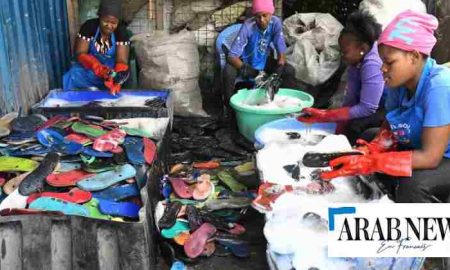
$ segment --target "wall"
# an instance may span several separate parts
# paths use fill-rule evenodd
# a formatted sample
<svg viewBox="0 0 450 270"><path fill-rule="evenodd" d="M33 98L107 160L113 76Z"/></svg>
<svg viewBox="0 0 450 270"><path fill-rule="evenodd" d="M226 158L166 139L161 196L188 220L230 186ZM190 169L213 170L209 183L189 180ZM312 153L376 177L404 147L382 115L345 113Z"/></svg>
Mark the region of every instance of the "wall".
<svg viewBox="0 0 450 270"><path fill-rule="evenodd" d="M62 82L62 75L69 65L70 50L66 6L65 1L57 0L1 0L2 6L0 10L0 115L21 109L25 112L35 103L44 97L48 90L60 87Z"/></svg>

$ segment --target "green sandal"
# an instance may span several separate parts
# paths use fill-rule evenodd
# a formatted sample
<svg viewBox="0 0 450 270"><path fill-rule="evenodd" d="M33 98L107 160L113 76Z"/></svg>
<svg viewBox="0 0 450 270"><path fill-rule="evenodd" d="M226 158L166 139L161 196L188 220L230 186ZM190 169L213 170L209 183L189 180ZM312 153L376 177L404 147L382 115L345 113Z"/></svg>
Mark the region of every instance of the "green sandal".
<svg viewBox="0 0 450 270"><path fill-rule="evenodd" d="M0 156L0 172L27 172L32 171L38 167L39 163L35 161L30 159L13 157L4 156Z"/></svg>

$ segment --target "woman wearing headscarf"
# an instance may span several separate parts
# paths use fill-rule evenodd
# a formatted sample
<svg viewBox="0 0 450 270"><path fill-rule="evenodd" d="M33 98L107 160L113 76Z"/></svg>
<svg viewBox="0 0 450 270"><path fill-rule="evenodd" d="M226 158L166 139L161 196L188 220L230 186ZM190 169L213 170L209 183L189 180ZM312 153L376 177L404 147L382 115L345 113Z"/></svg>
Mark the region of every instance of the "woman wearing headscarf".
<svg viewBox="0 0 450 270"><path fill-rule="evenodd" d="M398 15L387 27L380 36L379 43L379 52L383 62L382 71L386 84L389 88L386 106L387 113L385 122L375 139L369 143L360 140L362 146L358 148L364 155L354 155L346 156L330 161L332 171L322 173L322 179L330 179L341 176L375 174L376 178L396 202L401 202L405 203L414 202L426 203L431 202L445 202L449 199L450 191L450 109L450 69L437 64L430 56L431 51L436 42L433 32L438 27L438 21L434 16L408 10Z"/></svg>
<svg viewBox="0 0 450 270"><path fill-rule="evenodd" d="M307 116L297 118L300 121L309 123L322 122L340 122L335 133L346 135L352 145L353 145L358 137L367 129L373 127L380 127L384 120L385 114L382 97L384 89L384 82L381 70L382 62L379 56L378 51L377 40L381 33L381 25L377 23L373 16L364 12L356 11L347 18L347 22L339 37L339 43L342 57L342 61L349 65L348 71L347 86L348 90L341 108L335 109L323 110L312 108L306 108L301 111Z"/></svg>
<svg viewBox="0 0 450 270"><path fill-rule="evenodd" d="M108 88L113 95L120 91L121 86L129 76L128 62L130 41L125 26L120 22L122 6L120 0L102 0L98 12L99 18L88 20L81 27L76 39L75 48L75 56L77 61L64 76L63 81L63 90L88 89L96 88L101 89Z"/></svg>

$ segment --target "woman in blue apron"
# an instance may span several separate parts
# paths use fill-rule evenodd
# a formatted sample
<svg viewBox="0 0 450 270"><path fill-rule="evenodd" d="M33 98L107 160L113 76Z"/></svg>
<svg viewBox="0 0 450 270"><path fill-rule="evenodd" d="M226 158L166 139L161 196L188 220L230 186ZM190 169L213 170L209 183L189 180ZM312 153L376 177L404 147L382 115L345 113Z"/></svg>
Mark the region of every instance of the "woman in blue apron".
<svg viewBox="0 0 450 270"><path fill-rule="evenodd" d="M75 54L77 61L64 76L63 81L63 88L65 91L81 89L103 89L108 88L113 95L120 91L121 86L129 76L128 65L129 48L130 42L125 26L119 23L121 16L121 0L103 0L98 11L99 18L86 21L81 27L76 40L75 49Z"/></svg>
<svg viewBox="0 0 450 270"><path fill-rule="evenodd" d="M269 74L276 73L282 78L282 87L291 88L296 88L295 75L295 71L293 67L286 62L286 45L282 29L282 20L278 17L273 15L275 8L272 0L253 0L252 5L252 9L253 17L245 20L233 42L227 56L227 63L224 68L223 73L223 91L222 95L224 104L226 109L225 116L226 120L232 129L236 129L235 116L229 104L230 99L235 93L235 88L236 78L240 77L247 82L252 80L258 75L260 71L264 71ZM272 44L277 54L277 60L272 59L271 54L273 52L271 44Z"/></svg>
<svg viewBox="0 0 450 270"><path fill-rule="evenodd" d="M331 161L330 164L333 170L322 174L322 179L331 179L339 176L376 174L376 178L395 202L410 203L448 202L450 194L450 69L439 65L429 56L436 40L433 34L438 25L437 19L431 15L409 11L405 11L397 16L385 29L379 39L379 52L383 61L382 72L389 90L386 105L387 114L385 123L374 140L369 143L359 140L364 145L358 148L363 154L342 157Z"/></svg>

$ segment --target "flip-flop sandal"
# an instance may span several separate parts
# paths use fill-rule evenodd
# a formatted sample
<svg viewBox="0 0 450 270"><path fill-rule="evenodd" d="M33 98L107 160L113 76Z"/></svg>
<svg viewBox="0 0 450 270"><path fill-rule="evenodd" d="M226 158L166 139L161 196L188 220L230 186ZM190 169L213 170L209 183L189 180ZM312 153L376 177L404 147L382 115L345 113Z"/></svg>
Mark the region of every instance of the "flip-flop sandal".
<svg viewBox="0 0 450 270"><path fill-rule="evenodd" d="M308 152L304 154L302 161L303 165L307 167L328 167L331 160L344 156L351 155L362 155L362 153L358 151L347 151L341 152L337 151L339 152L329 152L325 153L317 152Z"/></svg>
<svg viewBox="0 0 450 270"><path fill-rule="evenodd" d="M246 258L250 257L250 251L249 247L247 243L241 240L232 240L218 239L216 238L217 243L224 246L231 251L231 253L235 256L239 258Z"/></svg>
<svg viewBox="0 0 450 270"><path fill-rule="evenodd" d="M173 238L174 242L181 246L183 246L187 240L190 236L190 233L188 232L183 232Z"/></svg>
<svg viewBox="0 0 450 270"><path fill-rule="evenodd" d="M5 115L1 118L0 119L0 138L8 135L11 133L11 129L10 124L14 119L18 117L18 113L10 113Z"/></svg>
<svg viewBox="0 0 450 270"><path fill-rule="evenodd" d="M86 172L83 170L76 169L78 170L74 170L65 172L57 173L53 173L51 174L46 177L46 182L50 185L56 187L64 187L75 186L77 182L78 182L88 177L94 176L94 174Z"/></svg>
<svg viewBox="0 0 450 270"><path fill-rule="evenodd" d="M196 207L195 207L192 205L187 205L186 208L186 214L189 225L192 231L194 231L196 230L204 223L200 214Z"/></svg>
<svg viewBox="0 0 450 270"><path fill-rule="evenodd" d="M125 149L128 158L130 163L136 165L141 165L145 163L145 160L143 150L144 146L143 139L139 137L135 137L127 136L124 141L123 146Z"/></svg>
<svg viewBox="0 0 450 270"><path fill-rule="evenodd" d="M233 228L229 229L228 232L229 233L235 235L240 235L246 232L246 228L241 225L237 223L233 223Z"/></svg>
<svg viewBox="0 0 450 270"><path fill-rule="evenodd" d="M216 232L217 229L212 225L208 223L203 223L198 229L194 231L185 243L184 248L184 250L187 256L191 258L195 258L201 255L204 250L208 240L213 237Z"/></svg>
<svg viewBox="0 0 450 270"><path fill-rule="evenodd" d="M105 132L101 127L97 126L89 125L79 122L74 122L71 127L74 132L81 134L87 135L87 136L92 138L96 138L102 135L106 134L106 130Z"/></svg>
<svg viewBox="0 0 450 270"><path fill-rule="evenodd" d="M10 157L0 156L0 172L27 172L31 171L35 169L39 166L39 162L30 159L24 158Z"/></svg>
<svg viewBox="0 0 450 270"><path fill-rule="evenodd" d="M258 194L256 198L252 201L252 207L261 212L264 213L268 212L272 210L272 205L280 196L286 192L290 192L293 191L292 186L288 185L279 185L268 183L264 183L259 186L258 190Z"/></svg>
<svg viewBox="0 0 450 270"><path fill-rule="evenodd" d="M57 216L64 216L64 213L57 211L47 211L32 209L9 208L8 208L0 211L0 216L5 216L24 215L38 215Z"/></svg>
<svg viewBox="0 0 450 270"><path fill-rule="evenodd" d="M180 178L170 178L169 180L175 194L179 197L183 199L188 199L192 198L193 194L193 189L188 185L187 185L185 181Z"/></svg>
<svg viewBox="0 0 450 270"><path fill-rule="evenodd" d="M72 133L66 136L65 137L66 140L74 142L80 144L84 146L91 144L92 142L90 138L84 135L75 133Z"/></svg>
<svg viewBox="0 0 450 270"><path fill-rule="evenodd" d="M114 164L112 160L111 159L107 159L95 158L96 157L88 159L83 159L83 163L82 163L81 167L84 171L92 173L100 173L109 171L113 170L118 167L118 165ZM119 165L121 166L128 165L126 164L122 164L124 165ZM82 158L84 157L83 155Z"/></svg>
<svg viewBox="0 0 450 270"><path fill-rule="evenodd" d="M67 172L75 170L81 169L81 163L75 162L66 162L62 161L61 163L60 161L60 165L56 170L56 172L61 172L59 173Z"/></svg>
<svg viewBox="0 0 450 270"><path fill-rule="evenodd" d="M66 140L64 136L54 130L50 129L43 129L36 133L37 140L43 145L50 148L55 151L63 154L74 155L78 154L82 151L83 145L73 142Z"/></svg>
<svg viewBox="0 0 450 270"><path fill-rule="evenodd" d="M103 172L93 176L89 177L77 182L77 186L82 189L88 191L96 191L104 189L114 184L119 182L133 177L136 175L136 171L133 166L128 164L116 167L114 170Z"/></svg>
<svg viewBox="0 0 450 270"><path fill-rule="evenodd" d="M214 161L209 161L207 162L195 162L193 163L193 167L197 169L215 169L220 167L220 162Z"/></svg>
<svg viewBox="0 0 450 270"><path fill-rule="evenodd" d="M234 192L245 190L247 190L247 187L244 185L235 180L233 176L229 173L226 171L220 171L217 175L221 182L222 182Z"/></svg>
<svg viewBox="0 0 450 270"><path fill-rule="evenodd" d="M180 164L176 164L172 166L169 172L169 175L175 175L180 172L186 169L187 168L184 164L178 163Z"/></svg>
<svg viewBox="0 0 450 270"><path fill-rule="evenodd" d="M123 150L121 153L114 154L113 158L115 163L120 164L118 165L122 165L125 164L129 162L126 154Z"/></svg>
<svg viewBox="0 0 450 270"><path fill-rule="evenodd" d="M65 116L61 115L57 115L53 117L52 117L45 122L41 125L40 125L34 130L36 131L40 131L40 130L52 127L61 121L68 119Z"/></svg>
<svg viewBox="0 0 450 270"><path fill-rule="evenodd" d="M97 219L110 220L114 219L113 218L112 216L103 214L100 211L98 207L99 207L99 202L97 199L93 198L88 202L83 204L83 206L87 209L89 213L89 217Z"/></svg>
<svg viewBox="0 0 450 270"><path fill-rule="evenodd" d="M147 164L150 165L153 163L156 158L157 152L157 148L156 144L150 139L145 137L143 138L144 148L144 158Z"/></svg>
<svg viewBox="0 0 450 270"><path fill-rule="evenodd" d="M212 256L214 253L216 249L216 247L213 241L211 241L206 244L204 249L201 255L201 256L208 257Z"/></svg>
<svg viewBox="0 0 450 270"><path fill-rule="evenodd" d="M204 211L200 211L200 216L203 223L209 223L215 227L219 230L226 231L230 230L232 228L232 224L228 223L223 217L216 216L213 214L209 212Z"/></svg>
<svg viewBox="0 0 450 270"><path fill-rule="evenodd" d="M244 163L243 162L242 160L224 160L226 161L221 161L220 164L222 167L233 167L233 168Z"/></svg>
<svg viewBox="0 0 450 270"><path fill-rule="evenodd" d="M175 223L172 227L164 229L161 229L161 236L164 238L168 239L172 239L178 235L184 232L189 232L190 230L190 228L187 222L179 219L177 219Z"/></svg>
<svg viewBox="0 0 450 270"><path fill-rule="evenodd" d="M125 132L119 129L114 129L96 138L93 145L93 149L98 151L105 152L121 153L124 150L118 145L120 144L124 141L126 134Z"/></svg>
<svg viewBox="0 0 450 270"><path fill-rule="evenodd" d="M107 158L113 157L113 153L107 152L102 152L94 150L92 147L85 146L84 148L83 146L82 153L85 155L94 157Z"/></svg>
<svg viewBox="0 0 450 270"><path fill-rule="evenodd" d="M126 184L124 185L110 187L101 191L95 192L92 193L93 197L95 198L113 201L118 201L131 197L140 195L140 192L136 184Z"/></svg>
<svg viewBox="0 0 450 270"><path fill-rule="evenodd" d="M247 173L256 171L255 170L255 165L253 161L248 161L250 162L246 162L235 167L234 168L235 171L240 174L244 174L245 175Z"/></svg>
<svg viewBox="0 0 450 270"><path fill-rule="evenodd" d="M52 152L47 154L42 161L39 166L23 179L19 186L18 190L21 195L27 196L33 193L43 190L44 185L46 177L52 173L55 170L59 163L60 158L57 153Z"/></svg>
<svg viewBox="0 0 450 270"><path fill-rule="evenodd" d="M4 137L9 135L11 131L10 130L10 129L4 126L0 126L0 138Z"/></svg>
<svg viewBox="0 0 450 270"><path fill-rule="evenodd" d="M6 194L10 194L15 190L17 189L19 185L23 180L30 172L26 173L24 173L17 176L9 180L4 184L3 188L3 192Z"/></svg>
<svg viewBox="0 0 450 270"><path fill-rule="evenodd" d="M141 207L138 205L134 203L128 202L113 202L105 200L99 200L99 209L101 213L113 216L125 217L126 218L137 219L139 216L139 211Z"/></svg>
<svg viewBox="0 0 450 270"><path fill-rule="evenodd" d="M214 186L211 182L210 180L210 176L207 174L202 174L198 179L198 181L194 190L193 191L193 198L196 200L202 201L207 199L213 192L214 194Z"/></svg>
<svg viewBox="0 0 450 270"><path fill-rule="evenodd" d="M252 200L248 198L242 197L235 197L235 198L216 200L218 199L208 200L204 203L207 209L212 211L224 209L232 209L243 208L247 207L251 204Z"/></svg>
<svg viewBox="0 0 450 270"><path fill-rule="evenodd" d="M53 128L66 129L70 127L73 123L73 121L70 121L70 117L69 119L58 121L60 122L56 123L52 126Z"/></svg>
<svg viewBox="0 0 450 270"><path fill-rule="evenodd" d="M181 203L177 202L173 202L166 205L163 216L162 216L158 222L158 226L160 230L170 228L176 223L177 219L177 217L180 211L182 206Z"/></svg>
<svg viewBox="0 0 450 270"><path fill-rule="evenodd" d="M216 244L216 246L214 256L221 257L226 257L232 254L232 253L229 249L222 245L218 244Z"/></svg>
<svg viewBox="0 0 450 270"><path fill-rule="evenodd" d="M50 197L58 199L69 202L80 204L88 202L92 198L92 194L89 192L81 190L77 188L73 188L68 192L62 193L54 192L50 192L34 193L29 195L27 201L28 206L30 204L35 200L41 197Z"/></svg>
<svg viewBox="0 0 450 270"><path fill-rule="evenodd" d="M7 136L3 138L3 141L10 145L21 145L32 142L35 142L36 140L35 132L33 131L29 131L31 132L12 132Z"/></svg>
<svg viewBox="0 0 450 270"><path fill-rule="evenodd" d="M38 115L30 115L28 116L15 118L10 124L13 131L24 132L30 131L34 131L40 126L47 120L43 117Z"/></svg>
<svg viewBox="0 0 450 270"><path fill-rule="evenodd" d="M9 155L12 156L16 157L31 156L36 155L34 156L39 156L44 155L52 151L51 149L44 146L40 144L32 144L32 145L14 150L9 152Z"/></svg>
<svg viewBox="0 0 450 270"><path fill-rule="evenodd" d="M89 217L89 212L86 207L81 205L61 200L55 198L47 197L42 197L33 201L29 206L30 209L33 209L49 211L58 211L63 213L66 215L75 215L80 216Z"/></svg>

